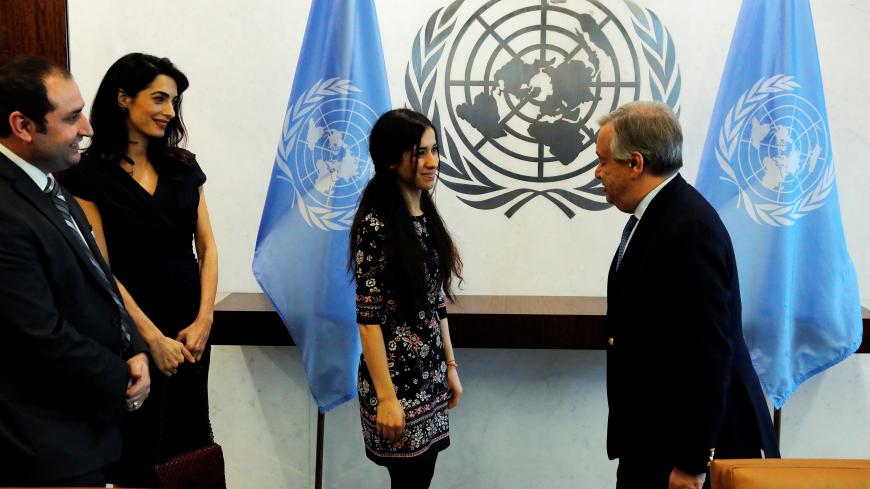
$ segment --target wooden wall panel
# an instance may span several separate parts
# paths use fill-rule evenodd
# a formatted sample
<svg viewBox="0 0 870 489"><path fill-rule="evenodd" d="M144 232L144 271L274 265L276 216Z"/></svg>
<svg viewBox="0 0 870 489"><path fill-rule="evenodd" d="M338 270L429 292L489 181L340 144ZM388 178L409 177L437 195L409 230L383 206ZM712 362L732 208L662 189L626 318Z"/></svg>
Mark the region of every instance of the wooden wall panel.
<svg viewBox="0 0 870 489"><path fill-rule="evenodd" d="M0 62L18 54L37 54L45 57L64 67L68 67L67 0L0 0Z"/></svg>
<svg viewBox="0 0 870 489"><path fill-rule="evenodd" d="M602 297L537 297L515 296L458 296L455 304L448 305L451 337L454 346L464 348L549 349L580 349L601 350L606 348L607 342L604 320L606 313L606 300ZM284 325L263 293L231 293L217 303L215 309L215 324L210 339L215 345L258 345L285 346L294 344ZM863 308L864 340L857 353L870 353L870 309Z"/></svg>

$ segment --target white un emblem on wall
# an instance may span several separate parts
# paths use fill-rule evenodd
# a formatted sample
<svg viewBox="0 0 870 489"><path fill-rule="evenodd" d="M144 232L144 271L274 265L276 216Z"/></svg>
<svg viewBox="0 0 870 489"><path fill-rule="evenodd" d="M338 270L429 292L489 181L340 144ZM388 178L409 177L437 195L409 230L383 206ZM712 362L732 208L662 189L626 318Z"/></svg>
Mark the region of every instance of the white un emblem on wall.
<svg viewBox="0 0 870 489"><path fill-rule="evenodd" d="M416 36L405 78L406 93L411 107L430 116L439 134L442 156L440 181L471 207L483 210L501 209L508 218L535 199L551 203L570 219L579 210L595 211L608 208L600 182L593 176L597 161L594 149L598 131L597 119L625 103L643 98L665 102L678 113L681 79L672 37L656 14L631 1L606 3L596 0L513 0L455 0L434 13Z"/></svg>
<svg viewBox="0 0 870 489"><path fill-rule="evenodd" d="M789 226L808 213L822 206L833 188L834 172L830 151L828 127L821 113L807 100L794 92L799 86L790 75L781 74L760 80L740 97L736 105L729 111L723 124L716 152L717 160L727 179L739 188L742 202L749 215L755 222L776 226Z"/></svg>
<svg viewBox="0 0 870 489"><path fill-rule="evenodd" d="M370 178L373 167L368 152L368 134L378 116L370 107L351 94L361 92L348 80L333 78L317 82L287 111L277 163L282 175L278 177L289 182L294 190L293 204L308 224L322 230L347 230L351 225L360 195Z"/></svg>

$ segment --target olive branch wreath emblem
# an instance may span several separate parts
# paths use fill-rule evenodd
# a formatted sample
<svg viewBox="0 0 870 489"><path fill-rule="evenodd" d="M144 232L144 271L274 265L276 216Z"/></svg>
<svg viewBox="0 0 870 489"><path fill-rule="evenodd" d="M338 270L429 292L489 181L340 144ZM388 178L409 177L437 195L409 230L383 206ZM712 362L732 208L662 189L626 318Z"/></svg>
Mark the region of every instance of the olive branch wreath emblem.
<svg viewBox="0 0 870 489"><path fill-rule="evenodd" d="M446 45L456 25L456 14L465 0L456 0L435 11L415 37L412 47L412 54L405 73L405 91L411 108L429 116L442 140L441 174L445 177L441 181L449 188L460 194L459 200L474 208L488 210L510 205L504 213L509 219L524 205L536 197L544 197L555 205L570 219L576 215L559 197L581 209L598 210L609 208L610 204L593 201L581 194L601 196L603 193L596 180L573 188L577 193L559 188L539 190L527 188L507 188L492 181L467 158L462 155L450 130L441 124L439 107L434 95L439 79L438 65ZM673 38L656 14L639 6L630 0L624 0L631 12L634 29L643 46L643 52L649 68L649 87L654 99L666 103L679 115L680 109L681 74L676 59Z"/></svg>
<svg viewBox="0 0 870 489"><path fill-rule="evenodd" d="M801 86L790 75L779 74L766 78L760 79L748 90L741 94L736 103L726 115L719 137L716 153L716 159L725 176L719 177L736 185L740 193L741 200L750 218L757 223L779 227L792 225L800 218L823 205L825 200L832 190L835 179L834 165L828 164L821 179L814 189L792 204L754 203L746 189L739 182L731 163L732 158L738 146L740 133L756 107L774 94L791 91Z"/></svg>
<svg viewBox="0 0 870 489"><path fill-rule="evenodd" d="M341 209L337 210L326 207L306 204L304 197L300 192L300 186L295 183L294 175L287 164L287 160L301 133L309 114L328 98L360 92L359 88L353 86L351 80L336 78L330 78L317 82L298 98L286 115L282 131L282 139L278 146L279 158L276 158L276 164L282 174L276 178L285 180L293 187L294 195L291 207L298 207L299 212L307 224L325 231L329 230L338 231L348 229L352 223L356 208Z"/></svg>
<svg viewBox="0 0 870 489"><path fill-rule="evenodd" d="M634 29L643 46L644 55L649 67L649 84L653 99L668 104L678 116L680 112L679 97L681 90L681 75L676 59L675 46L671 35L657 15L649 9L644 9L632 1L624 0L631 11Z"/></svg>

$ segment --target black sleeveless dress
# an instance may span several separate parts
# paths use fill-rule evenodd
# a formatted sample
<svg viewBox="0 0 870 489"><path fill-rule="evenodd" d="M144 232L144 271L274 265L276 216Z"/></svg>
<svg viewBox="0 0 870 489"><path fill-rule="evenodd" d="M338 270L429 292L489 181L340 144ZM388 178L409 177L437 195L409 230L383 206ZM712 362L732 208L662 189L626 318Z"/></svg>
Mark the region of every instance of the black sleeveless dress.
<svg viewBox="0 0 870 489"><path fill-rule="evenodd" d="M144 312L166 337L173 338L194 321L198 313L200 300L200 277L193 241L199 198L199 188L207 179L198 165L184 166L170 176L161 171L155 192L152 196L116 163L89 157L63 174L63 185L77 197L94 202L100 211L112 272L125 287ZM154 463L184 452L214 443L208 412L207 381L210 353L210 345L196 364L183 363L175 375L166 378L151 361L151 393L140 410L126 414L122 424L123 448L122 462L110 471L110 482L140 487L154 485L152 469Z"/></svg>

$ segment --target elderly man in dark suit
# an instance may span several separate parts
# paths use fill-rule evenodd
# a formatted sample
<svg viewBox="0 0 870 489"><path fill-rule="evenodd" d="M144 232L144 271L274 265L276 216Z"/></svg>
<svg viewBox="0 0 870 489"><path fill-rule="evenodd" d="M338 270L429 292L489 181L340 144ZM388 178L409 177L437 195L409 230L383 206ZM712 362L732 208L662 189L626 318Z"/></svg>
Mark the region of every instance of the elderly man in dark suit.
<svg viewBox="0 0 870 489"><path fill-rule="evenodd" d="M0 66L0 290L0 467L0 485L105 486L102 468L121 457L119 426L122 408L137 410L148 395L150 384L145 345L120 302L115 282L93 239L88 222L74 199L59 186L50 174L78 163L81 138L93 134L82 111L84 103L71 74L39 57L18 56Z"/></svg>
<svg viewBox="0 0 870 489"><path fill-rule="evenodd" d="M608 307L606 323L608 332L607 381L609 412L607 444L609 458L619 458L616 488L701 488L707 468L712 457L733 458L779 457L779 453L766 403L742 335L740 294L734 254L728 232L709 203L677 173L682 164L682 134L678 120L667 105L648 102L632 102L602 118L596 151L599 159L596 175L603 185L607 201L630 216L608 274Z"/></svg>

